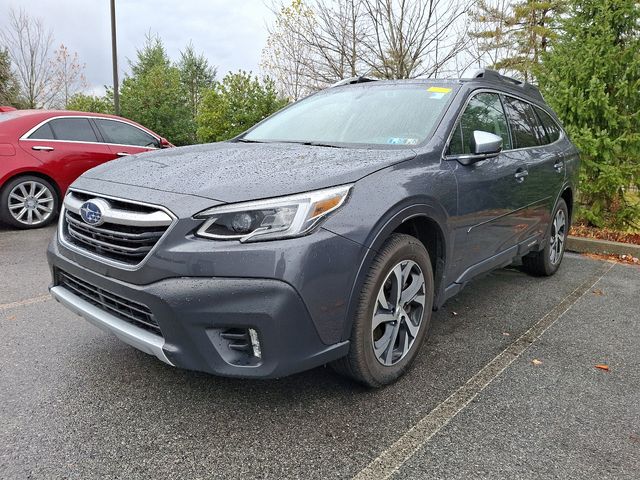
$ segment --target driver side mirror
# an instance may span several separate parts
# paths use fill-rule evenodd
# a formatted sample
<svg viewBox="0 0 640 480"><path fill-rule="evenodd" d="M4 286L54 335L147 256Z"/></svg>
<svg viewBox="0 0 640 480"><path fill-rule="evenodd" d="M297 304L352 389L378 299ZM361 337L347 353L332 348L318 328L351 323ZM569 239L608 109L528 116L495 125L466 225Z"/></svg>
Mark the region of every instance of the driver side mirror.
<svg viewBox="0 0 640 480"><path fill-rule="evenodd" d="M502 137L489 132L484 131L474 130L472 137L470 140L471 154L463 154L447 156L447 159L456 160L463 165L470 165L480 161L495 157L502 151L502 146L503 142Z"/></svg>
<svg viewBox="0 0 640 480"><path fill-rule="evenodd" d="M167 138L162 137L160 139L160 148L169 148L174 146L166 139Z"/></svg>

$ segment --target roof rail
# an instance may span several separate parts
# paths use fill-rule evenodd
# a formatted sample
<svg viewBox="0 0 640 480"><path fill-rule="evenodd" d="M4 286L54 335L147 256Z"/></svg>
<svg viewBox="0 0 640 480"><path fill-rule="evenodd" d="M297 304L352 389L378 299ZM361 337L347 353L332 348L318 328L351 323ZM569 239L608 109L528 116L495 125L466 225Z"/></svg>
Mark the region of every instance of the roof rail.
<svg viewBox="0 0 640 480"><path fill-rule="evenodd" d="M487 69L480 69L474 73L470 81L481 79L487 81L506 83L517 88L521 88L529 95L538 99L543 100L543 98L537 86L501 74L495 70Z"/></svg>
<svg viewBox="0 0 640 480"><path fill-rule="evenodd" d="M361 83L376 81L376 79L369 78L364 75L356 76L347 78L339 81L329 86L331 88L346 85Z"/></svg>

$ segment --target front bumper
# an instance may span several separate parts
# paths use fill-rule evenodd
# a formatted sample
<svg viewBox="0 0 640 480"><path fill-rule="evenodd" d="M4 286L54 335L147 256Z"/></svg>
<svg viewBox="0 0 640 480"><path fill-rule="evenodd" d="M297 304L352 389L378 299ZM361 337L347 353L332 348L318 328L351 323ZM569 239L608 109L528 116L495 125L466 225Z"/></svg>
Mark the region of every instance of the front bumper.
<svg viewBox="0 0 640 480"><path fill-rule="evenodd" d="M328 345L323 342L302 299L296 290L286 282L274 279L202 277L188 277L170 278L144 285L135 285L97 273L61 255L55 238L48 249L48 257L54 273L54 282L51 288L52 295L60 302L95 325L114 334L123 341L173 366L227 376L272 378L284 376L321 365L345 355L348 351L348 342L340 342ZM162 333L158 335L130 323L84 299L58 281L58 270L72 275L91 285L124 299L142 304L149 308ZM239 361L235 353L229 351L229 343L220 334L230 329L245 330L252 329L257 332L262 356L249 362Z"/></svg>

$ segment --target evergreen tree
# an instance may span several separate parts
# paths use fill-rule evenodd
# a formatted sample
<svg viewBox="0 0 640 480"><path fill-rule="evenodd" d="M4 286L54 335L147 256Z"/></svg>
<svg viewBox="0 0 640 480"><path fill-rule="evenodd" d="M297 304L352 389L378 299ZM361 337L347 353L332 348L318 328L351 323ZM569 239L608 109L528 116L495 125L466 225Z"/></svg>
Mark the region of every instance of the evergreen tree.
<svg viewBox="0 0 640 480"><path fill-rule="evenodd" d="M120 99L122 115L135 121L158 133L176 145L185 145L191 142L192 121L188 105L186 92L181 81L179 69L172 64L161 41L158 37L148 36L144 47L138 51L136 61L130 63L132 74L123 80Z"/></svg>
<svg viewBox="0 0 640 480"><path fill-rule="evenodd" d="M191 113L192 126L190 129L191 141L196 142L196 120L204 91L212 87L216 74L216 69L210 66L207 59L202 54L197 55L193 46L190 42L182 53L178 66L180 70L180 79L185 90L189 109Z"/></svg>
<svg viewBox="0 0 640 480"><path fill-rule="evenodd" d="M19 93L19 84L12 70L11 62L8 51L5 49L0 49L0 105L20 106Z"/></svg>
<svg viewBox="0 0 640 480"><path fill-rule="evenodd" d="M640 4L635 0L574 0L570 2L569 14L562 22L562 34L542 57L542 65L537 71L537 77L546 99L562 119L566 129L581 152L582 161L580 195L582 217L597 226L630 227L640 228L640 206L627 191L630 186L638 187L640 182Z"/></svg>
<svg viewBox="0 0 640 480"><path fill-rule="evenodd" d="M198 120L198 139L203 142L212 142L226 140L236 136L286 105L287 101L279 99L273 82L268 78L262 81L248 73L243 71L227 74L221 82L216 82L213 87L204 96Z"/></svg>
<svg viewBox="0 0 640 480"><path fill-rule="evenodd" d="M562 13L566 11L566 0L522 0L514 2L503 0L479 0L471 15L477 25L470 35L478 40L480 53L487 54L491 67L509 73L526 81L533 81L533 70L540 61L541 55L546 51L550 41L555 37L558 20Z"/></svg>

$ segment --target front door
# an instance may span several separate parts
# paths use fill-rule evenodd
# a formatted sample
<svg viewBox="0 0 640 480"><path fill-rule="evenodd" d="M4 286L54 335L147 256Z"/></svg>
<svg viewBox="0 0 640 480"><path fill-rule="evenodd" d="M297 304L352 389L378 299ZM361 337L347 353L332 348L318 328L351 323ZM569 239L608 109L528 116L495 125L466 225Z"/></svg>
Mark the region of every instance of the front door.
<svg viewBox="0 0 640 480"><path fill-rule="evenodd" d="M500 264L503 255L507 256L516 247L524 229L528 228L527 220L519 215L527 201L521 174L526 170L526 165L521 157L512 153L510 132L499 93L482 92L474 95L468 103L454 132L447 154L451 155L472 153L470 141L475 130L493 133L503 138L503 152L496 157L465 166L457 162L451 162L458 185L458 213L456 229L456 244L463 246L457 254L456 280L460 283L482 271L491 269Z"/></svg>
<svg viewBox="0 0 640 480"><path fill-rule="evenodd" d="M160 140L140 128L120 120L101 118L95 118L94 121L113 154L120 157L143 152L160 147Z"/></svg>

